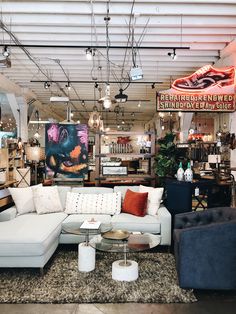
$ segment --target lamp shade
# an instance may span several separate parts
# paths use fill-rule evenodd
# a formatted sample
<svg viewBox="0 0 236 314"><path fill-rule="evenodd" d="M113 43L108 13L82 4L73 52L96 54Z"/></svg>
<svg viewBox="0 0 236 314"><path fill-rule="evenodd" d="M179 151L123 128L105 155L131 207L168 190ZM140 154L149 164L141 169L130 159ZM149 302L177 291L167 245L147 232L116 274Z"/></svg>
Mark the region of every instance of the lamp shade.
<svg viewBox="0 0 236 314"><path fill-rule="evenodd" d="M33 161L37 161L44 160L45 158L45 152L44 148L36 146L32 146L34 147L26 147L26 155L27 159Z"/></svg>

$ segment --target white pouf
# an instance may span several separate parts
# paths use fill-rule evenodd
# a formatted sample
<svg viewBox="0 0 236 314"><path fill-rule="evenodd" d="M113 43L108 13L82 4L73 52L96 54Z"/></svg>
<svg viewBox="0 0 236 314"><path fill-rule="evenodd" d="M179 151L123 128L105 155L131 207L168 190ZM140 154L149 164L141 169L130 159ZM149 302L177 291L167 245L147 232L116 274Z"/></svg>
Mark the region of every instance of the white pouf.
<svg viewBox="0 0 236 314"><path fill-rule="evenodd" d="M87 272L91 271L95 269L95 249L90 246L91 245L86 245L86 243L80 243L78 246L78 267L79 271L86 272Z"/></svg>
<svg viewBox="0 0 236 314"><path fill-rule="evenodd" d="M125 260L119 260L112 263L112 279L120 281L133 281L137 279L138 277L138 263L134 261L130 260L127 260L127 264L125 266L124 261Z"/></svg>

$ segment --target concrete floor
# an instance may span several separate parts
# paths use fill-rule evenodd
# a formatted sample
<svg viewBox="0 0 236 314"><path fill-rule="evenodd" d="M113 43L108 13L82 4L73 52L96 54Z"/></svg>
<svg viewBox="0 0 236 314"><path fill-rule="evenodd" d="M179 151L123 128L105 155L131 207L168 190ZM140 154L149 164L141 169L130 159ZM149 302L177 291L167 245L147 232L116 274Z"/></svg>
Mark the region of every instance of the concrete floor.
<svg viewBox="0 0 236 314"><path fill-rule="evenodd" d="M0 304L0 314L44 314L48 313L53 314L120 314L149 314L153 313L162 314L221 314L235 314L236 302L235 300L231 302L229 301L199 301L192 304L139 304L135 303L125 304L44 304Z"/></svg>

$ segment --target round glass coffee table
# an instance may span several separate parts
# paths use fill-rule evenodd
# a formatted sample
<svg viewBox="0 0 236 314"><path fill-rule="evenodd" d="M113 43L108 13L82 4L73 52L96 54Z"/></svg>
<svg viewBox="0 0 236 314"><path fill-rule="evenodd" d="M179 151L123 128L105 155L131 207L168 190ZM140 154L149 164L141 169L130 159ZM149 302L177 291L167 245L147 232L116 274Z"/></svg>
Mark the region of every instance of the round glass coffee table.
<svg viewBox="0 0 236 314"><path fill-rule="evenodd" d="M160 236L148 233L130 233L125 231L119 230L113 230L103 234L97 235L92 238L89 243L94 249L105 252L110 252L123 253L123 259L113 262L112 267L112 278L116 280L123 281L132 281L138 279L138 263L132 260L127 260L127 253L131 253L144 251L155 247L160 244Z"/></svg>
<svg viewBox="0 0 236 314"><path fill-rule="evenodd" d="M78 246L78 270L84 272L89 272L95 269L95 249L91 246L89 244L89 240L91 236L98 235L102 233L105 233L112 229L112 225L109 223L101 223L99 227L100 228L94 229L88 228L81 228L82 223L84 222L78 222L78 223L65 226L63 226L62 231L65 233L73 234L78 235L84 235L85 239L85 242L80 243Z"/></svg>

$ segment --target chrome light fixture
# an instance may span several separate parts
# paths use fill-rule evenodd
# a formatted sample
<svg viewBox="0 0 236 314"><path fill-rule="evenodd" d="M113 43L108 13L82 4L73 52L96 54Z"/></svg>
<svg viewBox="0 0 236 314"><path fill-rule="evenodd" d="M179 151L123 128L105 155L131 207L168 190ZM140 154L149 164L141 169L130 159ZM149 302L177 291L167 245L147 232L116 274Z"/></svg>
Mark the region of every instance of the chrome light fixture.
<svg viewBox="0 0 236 314"><path fill-rule="evenodd" d="M110 85L108 84L106 85L105 96L99 99L98 102L98 103L102 103L104 108L107 109L109 109L113 103L116 103L116 100L112 99L111 100L110 91Z"/></svg>

